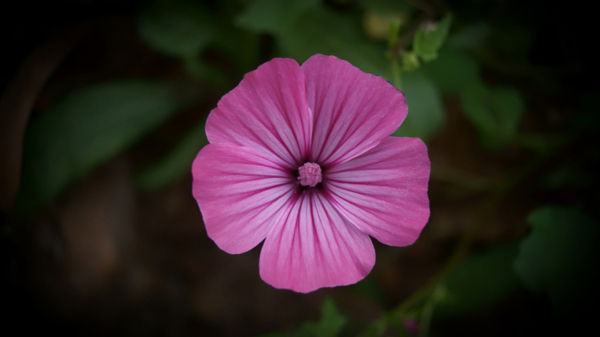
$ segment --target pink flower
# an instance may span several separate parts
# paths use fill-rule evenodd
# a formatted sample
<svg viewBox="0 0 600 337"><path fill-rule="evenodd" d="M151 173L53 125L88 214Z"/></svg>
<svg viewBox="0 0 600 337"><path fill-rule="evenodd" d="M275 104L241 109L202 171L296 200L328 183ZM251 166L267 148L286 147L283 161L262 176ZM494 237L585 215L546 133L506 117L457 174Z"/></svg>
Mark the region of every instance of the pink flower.
<svg viewBox="0 0 600 337"><path fill-rule="evenodd" d="M193 163L193 194L197 201L209 236L221 249L233 255L248 251L263 241L259 267L262 279L276 288L282 288L304 293L325 287L353 284L364 278L375 264L375 252L370 236L387 245L404 246L412 244L416 240L429 217L429 202L427 192L430 165L425 144L418 138L390 137L408 114L404 95L381 77L365 73L348 63L333 56L314 55L301 66L292 59L273 59L246 75L239 85L223 97L208 118L205 129L210 143L200 151Z"/></svg>

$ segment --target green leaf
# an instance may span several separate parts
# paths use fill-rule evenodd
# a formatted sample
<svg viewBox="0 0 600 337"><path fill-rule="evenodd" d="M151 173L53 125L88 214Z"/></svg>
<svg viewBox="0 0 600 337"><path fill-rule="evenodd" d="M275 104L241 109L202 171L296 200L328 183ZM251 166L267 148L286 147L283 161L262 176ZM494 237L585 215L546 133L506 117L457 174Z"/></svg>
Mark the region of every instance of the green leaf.
<svg viewBox="0 0 600 337"><path fill-rule="evenodd" d="M362 7L367 10L382 14L399 13L404 14L408 16L415 10L415 7L411 6L408 2L404 1L394 0L357 0L356 2Z"/></svg>
<svg viewBox="0 0 600 337"><path fill-rule="evenodd" d="M237 17L236 22L237 25L255 32L265 32L274 34L278 34L284 31L290 30L303 14L309 10L315 8L319 5L319 0L292 0L288 1L274 0L257 0L250 5L244 13Z"/></svg>
<svg viewBox="0 0 600 337"><path fill-rule="evenodd" d="M597 133L600 128L600 114L598 113L597 102L597 96L595 90L591 89L591 91L582 93L578 99L578 108L573 117L571 127L572 131L578 135L596 138L598 133Z"/></svg>
<svg viewBox="0 0 600 337"><path fill-rule="evenodd" d="M35 211L55 197L69 183L83 176L94 168L126 149L151 130L164 122L179 109L181 104L175 99L171 86L165 83L138 80L109 82L92 86L73 92L48 111L31 121L24 140L24 164L20 190L16 208L17 213L26 214Z"/></svg>
<svg viewBox="0 0 600 337"><path fill-rule="evenodd" d="M515 290L519 288L520 283L514 272L512 267L518 252L518 246L514 244L500 247L475 255L466 260L456 267L444 280L445 289L444 295L439 301L435 309L434 315L436 318L453 317L489 307L511 294Z"/></svg>
<svg viewBox="0 0 600 337"><path fill-rule="evenodd" d="M360 25L361 20L357 13L350 13L340 14L322 7L317 0L306 1L298 0L291 1L265 0L258 0L249 7L247 11L237 18L238 25L257 32L266 32L274 34L282 55L295 58L300 64L314 54L334 55L351 63L366 72L382 75L386 73L387 62L383 49L365 36Z"/></svg>
<svg viewBox="0 0 600 337"><path fill-rule="evenodd" d="M198 4L194 2L181 0L179 1L158 1L141 13L138 18L137 23L138 32L143 41L156 51L170 56L180 58L184 57L197 56L211 41L214 31L214 25L210 13Z"/></svg>
<svg viewBox="0 0 600 337"><path fill-rule="evenodd" d="M529 63L529 57L535 34L532 29L524 25L513 23L501 23L492 27L489 35L487 44L490 48L492 53L501 60L513 60L519 62Z"/></svg>
<svg viewBox="0 0 600 337"><path fill-rule="evenodd" d="M596 184L598 178L594 173L589 171L581 162L569 161L550 172L541 179L541 183L543 187L550 189L569 188L582 190L587 189Z"/></svg>
<svg viewBox="0 0 600 337"><path fill-rule="evenodd" d="M315 337L316 335L317 327L317 323L313 321L307 321L302 324L295 332L295 333L291 334L292 337Z"/></svg>
<svg viewBox="0 0 600 337"><path fill-rule="evenodd" d="M414 53L410 52L404 52L401 57L402 63L402 70L405 72L410 72L416 70L420 67L420 63L418 58Z"/></svg>
<svg viewBox="0 0 600 337"><path fill-rule="evenodd" d="M214 40L211 46L214 46L215 50L226 59L230 59L237 67L237 74L243 74L255 69L260 62L261 46L261 37L259 33L255 33L232 25L228 25L222 24L216 32ZM227 69L230 73L232 69ZM236 77L237 81L240 79Z"/></svg>
<svg viewBox="0 0 600 337"><path fill-rule="evenodd" d="M457 49L473 49L482 48L484 44L490 35L492 29L485 23L475 23L464 27L458 31L450 35L447 40L446 44L450 47Z"/></svg>
<svg viewBox="0 0 600 337"><path fill-rule="evenodd" d="M330 298L326 298L323 303L321 309L321 317L319 322L309 321L304 322L293 334L286 334L282 332L275 332L262 335L260 337L281 337L285 336L298 337L336 337L341 331L346 324L348 320L345 316L340 313L336 305L334 300Z"/></svg>
<svg viewBox="0 0 600 337"><path fill-rule="evenodd" d="M435 24L427 23L421 26L415 35L413 43L413 49L414 53L421 57L426 63L437 58L437 54L444 42L448 34L452 19L452 14L446 14L442 19L442 20Z"/></svg>
<svg viewBox="0 0 600 337"><path fill-rule="evenodd" d="M384 293L380 288L378 284L374 279L371 273L366 277L362 280L351 286L353 291L367 298L372 302L379 305L383 305L385 303L386 297Z"/></svg>
<svg viewBox="0 0 600 337"><path fill-rule="evenodd" d="M140 187L148 189L154 189L163 187L176 181L186 174L189 174L191 165L195 157L203 146L209 143L205 131L205 120L192 129L184 138L169 154L154 165L141 172L136 178L137 183Z"/></svg>
<svg viewBox="0 0 600 337"><path fill-rule="evenodd" d="M532 229L531 234L521 242L518 258L513 265L518 276L529 289L536 291L543 291L549 294L554 310L558 313L573 315L583 310L596 306L599 294L598 285L600 281L598 270L600 263L600 250L598 245L600 238L600 225L585 214L574 208L561 206L544 206L531 212L528 217L528 222Z"/></svg>
<svg viewBox="0 0 600 337"><path fill-rule="evenodd" d="M524 103L519 91L512 87L498 87L494 89L490 89L483 83L479 82L468 85L461 93L460 97L464 114L477 130L481 141L484 146L490 149L499 149L507 145L515 136L524 112Z"/></svg>
<svg viewBox="0 0 600 337"><path fill-rule="evenodd" d="M409 73L404 73L402 77L403 85L403 89L408 107L408 115L398 130L392 136L407 137L418 137L427 142L431 137L435 135L444 123L446 116L440 93L438 87L420 71L416 71Z"/></svg>
<svg viewBox="0 0 600 337"><path fill-rule="evenodd" d="M348 319L340 313L336 305L334 300L330 298L326 298L323 303L321 310L321 319L317 325L316 330L315 337L334 337L338 335L341 330L345 325L347 323Z"/></svg>
<svg viewBox="0 0 600 337"><path fill-rule="evenodd" d="M225 91L234 86L231 80L227 74L218 68L205 63L202 59L195 55L194 56L186 57L182 59L184 67L188 74L199 79L202 79L210 82L213 88Z"/></svg>
<svg viewBox="0 0 600 337"><path fill-rule="evenodd" d="M351 63L363 71L378 75L384 75L387 69L387 62L383 49L365 36L360 25L360 18L349 14L344 15L324 9L317 9L304 14L292 29L280 32L278 37L282 53L295 58L300 64L314 54L334 55Z"/></svg>
<svg viewBox="0 0 600 337"><path fill-rule="evenodd" d="M456 95L469 86L480 82L480 68L476 61L468 55L460 50L448 48L441 48L438 59L434 62L423 64L422 69L440 88L445 94Z"/></svg>

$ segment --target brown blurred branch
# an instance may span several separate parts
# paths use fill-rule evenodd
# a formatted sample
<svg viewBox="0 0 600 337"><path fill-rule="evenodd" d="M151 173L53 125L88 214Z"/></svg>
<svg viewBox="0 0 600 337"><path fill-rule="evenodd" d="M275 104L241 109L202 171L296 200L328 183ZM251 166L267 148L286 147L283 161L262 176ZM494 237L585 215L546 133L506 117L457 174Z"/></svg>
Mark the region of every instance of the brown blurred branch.
<svg viewBox="0 0 600 337"><path fill-rule="evenodd" d="M35 50L22 64L0 99L0 210L6 213L10 213L19 189L22 161L23 143L26 127L34 104L39 93L48 79L61 62L87 32L88 24L79 24L54 33Z"/></svg>

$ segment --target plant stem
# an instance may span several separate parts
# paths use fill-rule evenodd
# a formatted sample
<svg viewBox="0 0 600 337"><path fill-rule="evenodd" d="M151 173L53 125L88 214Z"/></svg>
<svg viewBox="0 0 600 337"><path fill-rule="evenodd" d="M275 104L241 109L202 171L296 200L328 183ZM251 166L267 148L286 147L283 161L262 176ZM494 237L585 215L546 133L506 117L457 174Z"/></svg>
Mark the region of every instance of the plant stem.
<svg viewBox="0 0 600 337"><path fill-rule="evenodd" d="M398 90L402 91L401 73L400 70L398 59L397 57L393 57L391 65L392 74L393 78L394 84Z"/></svg>

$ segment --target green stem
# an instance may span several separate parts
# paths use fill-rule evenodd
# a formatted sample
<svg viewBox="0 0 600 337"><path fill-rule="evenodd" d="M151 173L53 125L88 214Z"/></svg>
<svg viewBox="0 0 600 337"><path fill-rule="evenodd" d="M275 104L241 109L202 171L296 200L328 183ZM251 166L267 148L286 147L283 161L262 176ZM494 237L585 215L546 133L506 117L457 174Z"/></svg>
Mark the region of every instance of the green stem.
<svg viewBox="0 0 600 337"><path fill-rule="evenodd" d="M397 57L393 57L391 65L392 74L393 78L394 84L398 90L402 91L401 73L399 64L398 59Z"/></svg>
<svg viewBox="0 0 600 337"><path fill-rule="evenodd" d="M430 296L429 300L425 304L423 308L419 325L418 336L421 337L427 337L429 333L429 327L433 316L433 312L437 301L438 300L435 295L434 296Z"/></svg>

